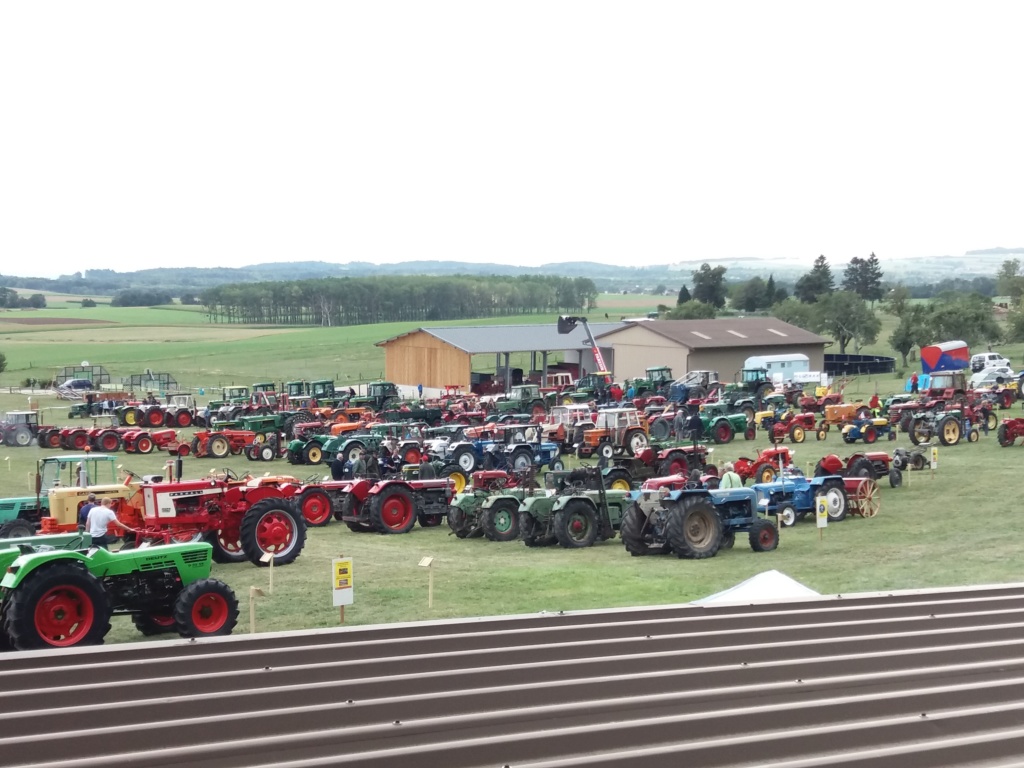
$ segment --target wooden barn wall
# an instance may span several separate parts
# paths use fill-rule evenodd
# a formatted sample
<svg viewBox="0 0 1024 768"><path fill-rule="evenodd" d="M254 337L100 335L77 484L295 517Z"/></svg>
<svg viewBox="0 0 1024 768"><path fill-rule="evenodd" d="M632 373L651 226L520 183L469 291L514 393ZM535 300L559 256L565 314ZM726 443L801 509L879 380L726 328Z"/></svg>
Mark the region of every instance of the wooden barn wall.
<svg viewBox="0 0 1024 768"><path fill-rule="evenodd" d="M389 342L385 347L385 378L397 384L412 386L421 384L425 387L439 388L452 384L460 385L468 390L470 384L471 356L424 332L417 332Z"/></svg>

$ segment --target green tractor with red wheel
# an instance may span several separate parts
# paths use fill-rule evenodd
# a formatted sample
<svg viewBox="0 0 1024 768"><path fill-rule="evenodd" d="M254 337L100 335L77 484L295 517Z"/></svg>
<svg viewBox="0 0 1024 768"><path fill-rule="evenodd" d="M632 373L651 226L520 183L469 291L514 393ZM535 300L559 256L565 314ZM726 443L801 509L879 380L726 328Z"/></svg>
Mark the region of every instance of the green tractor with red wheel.
<svg viewBox="0 0 1024 768"><path fill-rule="evenodd" d="M553 493L525 497L520 506L519 525L520 535L527 547L539 547L557 544L564 548L573 549L590 547L596 543L614 538L626 511L632 503L631 492L624 490L605 490L600 467L584 467L567 472L550 472L545 475L545 483Z"/></svg>
<svg viewBox="0 0 1024 768"><path fill-rule="evenodd" d="M176 544L115 552L91 547L91 537L85 533L7 539L0 553L0 567L4 571L0 609L0 647L26 650L102 644L113 615L129 615L138 629L146 635L175 632L184 638L229 635L238 620L238 602L229 585L210 577L213 548L209 543Z"/></svg>

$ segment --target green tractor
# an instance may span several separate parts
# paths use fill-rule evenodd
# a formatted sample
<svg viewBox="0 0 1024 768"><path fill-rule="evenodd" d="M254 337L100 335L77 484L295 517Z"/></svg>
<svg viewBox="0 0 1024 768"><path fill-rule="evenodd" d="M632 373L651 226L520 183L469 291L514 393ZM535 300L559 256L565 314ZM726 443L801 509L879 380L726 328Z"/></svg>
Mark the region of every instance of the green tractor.
<svg viewBox="0 0 1024 768"><path fill-rule="evenodd" d="M496 411L500 414L512 413L516 414L523 413L529 413L535 416L542 416L547 414L547 405L539 386L534 384L514 385L508 394L497 399L495 405Z"/></svg>
<svg viewBox="0 0 1024 768"><path fill-rule="evenodd" d="M0 585L2 592L0 641L20 650L100 644L109 631L111 615L130 615L137 628L146 636L175 631L184 638L229 635L238 620L238 602L229 585L210 577L213 547L207 543L174 544L113 552L100 548L88 548L92 541L83 533L77 546L71 539L55 548L51 537L45 537L46 548L33 541L21 542L19 547L0 550L0 565L6 570Z"/></svg>
<svg viewBox="0 0 1024 768"><path fill-rule="evenodd" d="M659 394L667 396L669 388L674 380L671 367L666 366L657 366L646 369L644 378L627 379L625 387L633 386L636 397L645 397Z"/></svg>
<svg viewBox="0 0 1024 768"><path fill-rule="evenodd" d="M600 371L585 375L576 382L575 388L570 394L572 401L576 403L583 403L595 400L602 400L605 396L612 383L611 373Z"/></svg>
<svg viewBox="0 0 1024 768"><path fill-rule="evenodd" d="M704 430L704 438L712 440L717 444L723 444L730 443L737 434L743 435L746 440L752 440L757 436L752 414L748 416L747 410L735 411L732 405L725 403L714 403L700 405L700 415Z"/></svg>
<svg viewBox="0 0 1024 768"><path fill-rule="evenodd" d="M556 543L565 548L579 548L590 547L596 542L614 538L625 513L632 503L632 493L625 490L605 490L600 469L591 466L567 472L547 472L545 482L554 495L543 494L524 498L520 506L520 534L527 547L549 546ZM588 489L596 485L596 490Z"/></svg>
<svg viewBox="0 0 1024 768"><path fill-rule="evenodd" d="M328 407L332 408L337 406L347 398L339 396L336 392L336 388L334 380L318 380L310 383L310 395L316 402L318 407Z"/></svg>
<svg viewBox="0 0 1024 768"><path fill-rule="evenodd" d="M725 385L721 400L732 403L738 408L749 403L755 412L763 410L765 397L773 390L773 384L766 369L759 368L741 370L737 381Z"/></svg>
<svg viewBox="0 0 1024 768"><path fill-rule="evenodd" d="M401 401L401 397L398 388L394 383L382 381L368 383L365 395L358 395L348 400L349 406L359 406L372 408L376 411L384 410L398 406Z"/></svg>
<svg viewBox="0 0 1024 768"><path fill-rule="evenodd" d="M483 470L473 473L471 485L455 495L449 504L447 520L450 529L459 538L474 538L482 535L492 541L505 542L518 539L520 534L520 522L519 509L523 500L538 493L545 493L537 487L532 470L510 474L501 470Z"/></svg>

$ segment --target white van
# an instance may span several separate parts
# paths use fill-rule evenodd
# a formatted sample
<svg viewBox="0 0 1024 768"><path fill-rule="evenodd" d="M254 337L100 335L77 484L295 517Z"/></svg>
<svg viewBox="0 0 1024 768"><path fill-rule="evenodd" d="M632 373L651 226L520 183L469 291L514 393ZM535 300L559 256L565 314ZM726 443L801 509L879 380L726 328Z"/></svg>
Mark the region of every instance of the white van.
<svg viewBox="0 0 1024 768"><path fill-rule="evenodd" d="M1010 367L1011 364L1009 360L999 353L993 352L988 352L972 355L970 364L972 372L979 372L991 367Z"/></svg>

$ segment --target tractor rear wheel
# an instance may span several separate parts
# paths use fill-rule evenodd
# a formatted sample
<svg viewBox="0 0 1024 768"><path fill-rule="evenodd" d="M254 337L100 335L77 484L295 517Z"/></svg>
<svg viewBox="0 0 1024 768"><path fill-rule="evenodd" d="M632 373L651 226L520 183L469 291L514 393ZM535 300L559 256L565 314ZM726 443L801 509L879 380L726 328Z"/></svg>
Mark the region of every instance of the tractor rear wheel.
<svg viewBox="0 0 1024 768"><path fill-rule="evenodd" d="M470 526L465 511L460 507L453 504L448 507L447 514L447 522L450 529L458 538L463 539L468 537L470 532Z"/></svg>
<svg viewBox="0 0 1024 768"><path fill-rule="evenodd" d="M0 524L0 539L8 539L29 537L35 535L35 528L33 524L27 520L18 518Z"/></svg>
<svg viewBox="0 0 1024 768"><path fill-rule="evenodd" d="M848 497L843 484L839 480L825 483L815 497L815 509L820 497L824 496L828 519L829 522L839 522L846 517L849 505Z"/></svg>
<svg viewBox="0 0 1024 768"><path fill-rule="evenodd" d="M416 523L415 504L413 499L405 487L398 485L392 485L372 499L370 510L370 519L375 529L380 533L393 534L401 534L408 533Z"/></svg>
<svg viewBox="0 0 1024 768"><path fill-rule="evenodd" d="M60 431L56 429L51 429L46 431L45 436L45 447L53 449L60 448Z"/></svg>
<svg viewBox="0 0 1024 768"><path fill-rule="evenodd" d="M669 511L667 530L669 539L673 550L679 558L702 559L714 556L720 548L723 530L722 522L718 512L712 503L703 499L698 499L686 506L675 504Z"/></svg>
<svg viewBox="0 0 1024 768"><path fill-rule="evenodd" d="M174 416L174 420L178 427L185 428L192 426L193 422L193 417L191 412L187 410L181 410Z"/></svg>
<svg viewBox="0 0 1024 768"><path fill-rule="evenodd" d="M1016 438L1010 434L1006 424L1002 424L998 426L997 435L997 441L1001 447L1009 447L1013 445Z"/></svg>
<svg viewBox="0 0 1024 768"><path fill-rule="evenodd" d="M912 421L909 432L909 436L912 444L917 445L927 442L931 437L931 428L925 423L924 419L917 418Z"/></svg>
<svg viewBox="0 0 1024 768"><path fill-rule="evenodd" d="M10 443L15 446L20 447L27 447L32 443L33 439L31 431L26 426L18 426L13 432Z"/></svg>
<svg viewBox="0 0 1024 768"><path fill-rule="evenodd" d="M653 439L660 441L665 441L670 437L671 431L671 424L665 419L659 419L650 424L650 432Z"/></svg>
<svg viewBox="0 0 1024 768"><path fill-rule="evenodd" d="M962 435L962 431L961 424L958 418L954 416L945 416L939 423L937 429L940 443L945 446L952 446L958 444Z"/></svg>
<svg viewBox="0 0 1024 768"><path fill-rule="evenodd" d="M734 435L734 431L731 424L727 420L723 419L712 427L713 439L716 444L726 444L732 442Z"/></svg>
<svg viewBox="0 0 1024 768"><path fill-rule="evenodd" d="M322 463L323 459L323 455L322 446L316 442L308 442L302 452L303 463L310 465L318 465Z"/></svg>
<svg viewBox="0 0 1024 768"><path fill-rule="evenodd" d="M101 582L82 566L66 562L58 562L29 574L19 586L7 594L4 607L5 619L4 628L13 647L19 650L101 644L110 627L111 606Z"/></svg>
<svg viewBox="0 0 1024 768"><path fill-rule="evenodd" d="M556 542L556 538L551 535L545 535L538 521L528 512L520 511L520 530L525 546L532 548L550 546Z"/></svg>
<svg viewBox="0 0 1024 768"><path fill-rule="evenodd" d="M154 407L146 412L146 425L153 427L162 427L164 424L164 412L159 408Z"/></svg>
<svg viewBox="0 0 1024 768"><path fill-rule="evenodd" d="M439 477L444 478L449 478L453 486L453 491L457 494L464 492L470 481L468 475L458 466L454 464L448 464L443 467L439 473Z"/></svg>
<svg viewBox="0 0 1024 768"><path fill-rule="evenodd" d="M96 439L96 445L97 449L103 452L110 453L118 451L121 447L122 443L119 434L110 429L101 433Z"/></svg>
<svg viewBox="0 0 1024 768"><path fill-rule="evenodd" d="M512 454L510 463L513 471L521 472L529 470L533 465L534 455L532 449L528 448L517 448Z"/></svg>
<svg viewBox="0 0 1024 768"><path fill-rule="evenodd" d="M88 433L84 430L76 430L70 434L67 439L69 449L77 451L84 451L89 444Z"/></svg>
<svg viewBox="0 0 1024 768"><path fill-rule="evenodd" d="M142 454L150 454L154 449L154 444L151 438L148 434L140 434L136 439L134 445L135 452Z"/></svg>
<svg viewBox="0 0 1024 768"><path fill-rule="evenodd" d="M176 625L174 617L170 614L152 613L147 613L132 614L132 622L141 634L145 636L153 636L172 632L176 631Z"/></svg>
<svg viewBox="0 0 1024 768"><path fill-rule="evenodd" d="M625 469L621 467L616 467L607 471L603 479L604 485L607 490L620 490L629 491L632 489L630 473Z"/></svg>
<svg viewBox="0 0 1024 768"><path fill-rule="evenodd" d="M330 498L326 492L319 488L310 488L303 491L300 495L297 502L307 526L320 527L327 525L331 520L333 511Z"/></svg>
<svg viewBox="0 0 1024 768"><path fill-rule="evenodd" d="M681 451L673 451L667 455L665 459L661 462L659 469L659 475L664 476L689 474L689 463L686 454Z"/></svg>
<svg viewBox="0 0 1024 768"><path fill-rule="evenodd" d="M923 454L918 453L913 455L912 460L912 466L914 470L920 471L925 469L927 462Z"/></svg>
<svg viewBox="0 0 1024 768"><path fill-rule="evenodd" d="M878 436L877 431L874 426L868 426L863 431L863 435L862 435L864 443L869 444L874 444L877 440Z"/></svg>
<svg viewBox="0 0 1024 768"><path fill-rule="evenodd" d="M241 545L238 528L234 527L230 530L221 530L208 535L208 540L213 547L213 558L216 563L237 563L244 562L248 559Z"/></svg>
<svg viewBox="0 0 1024 768"><path fill-rule="evenodd" d="M658 538L650 519L635 502L626 511L622 519L620 535L626 549L632 556L663 555L671 553L671 546L666 538Z"/></svg>
<svg viewBox="0 0 1024 768"><path fill-rule="evenodd" d="M206 448L206 453L211 457L220 459L227 457L230 453L230 443L226 437L219 434L215 434L209 438Z"/></svg>
<svg viewBox="0 0 1024 768"><path fill-rule="evenodd" d="M626 434L625 444L629 452L634 456L638 455L647 448L649 443L647 435L641 430L634 430Z"/></svg>
<svg viewBox="0 0 1024 768"><path fill-rule="evenodd" d="M267 553L273 554L274 565L279 566L293 562L301 552L306 539L306 525L302 516L292 504L283 499L271 498L256 503L246 511L242 518L240 528L240 538L242 550L254 565L265 567L269 564L260 559Z"/></svg>
<svg viewBox="0 0 1024 768"><path fill-rule="evenodd" d="M851 461L847 468L847 477L862 477L870 479L876 479L874 467L871 461L864 456L860 456Z"/></svg>
<svg viewBox="0 0 1024 768"><path fill-rule="evenodd" d="M520 531L518 510L519 506L519 500L513 497L496 499L488 509L482 509L480 513L481 526L487 539L497 542L504 542L513 541L519 538Z"/></svg>
<svg viewBox="0 0 1024 768"><path fill-rule="evenodd" d="M779 542L779 533L777 528L770 520L763 518L758 518L754 520L749 533L749 540L752 550L756 552L763 552L775 550Z"/></svg>
<svg viewBox="0 0 1024 768"><path fill-rule="evenodd" d="M565 507L555 513L553 524L554 535L560 545L564 548L583 548L592 546L597 539L598 531L598 519L595 509L587 502L581 499L572 499L566 503Z"/></svg>
<svg viewBox="0 0 1024 768"><path fill-rule="evenodd" d="M191 583L180 592L175 602L174 618L177 631L183 637L204 637L229 635L237 623L239 612L237 598L229 586L218 579L206 578Z"/></svg>

